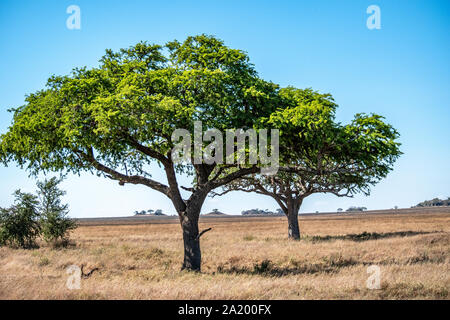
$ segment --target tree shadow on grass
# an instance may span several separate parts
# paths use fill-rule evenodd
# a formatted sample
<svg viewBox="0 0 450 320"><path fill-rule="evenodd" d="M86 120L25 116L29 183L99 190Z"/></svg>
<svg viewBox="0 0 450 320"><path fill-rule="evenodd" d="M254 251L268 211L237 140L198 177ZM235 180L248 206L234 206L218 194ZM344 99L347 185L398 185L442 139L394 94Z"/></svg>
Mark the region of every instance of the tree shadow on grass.
<svg viewBox="0 0 450 320"><path fill-rule="evenodd" d="M338 255L338 256L327 257L323 258L321 262L313 263L292 261L293 266L275 266L272 261L267 259L255 264L251 267L231 265L219 265L217 268L217 273L228 274L235 274L258 275L273 277L280 277L290 275L306 274L325 273L333 273L337 272L342 268L357 265L361 263L351 258L349 259L344 258Z"/></svg>
<svg viewBox="0 0 450 320"><path fill-rule="evenodd" d="M340 254L334 254L323 258L317 262L291 260L289 266L280 266L276 265L270 260L266 259L261 262L257 263L252 266L242 266L236 265L236 262L231 260L223 264L218 265L216 273L223 274L234 274L257 275L269 277L279 277L291 275L325 273L337 273L343 268L361 265L367 266L375 263L368 261L359 261L352 258L348 258L344 257ZM442 233L440 231L401 231L397 232L375 233L364 232L359 234L353 234L330 236L308 236L302 239L314 242L339 240L364 241L396 237L406 237L418 235ZM429 257L414 257L407 261L408 264L415 263L419 263L431 261ZM387 262L376 262L376 264L384 264Z"/></svg>
<svg viewBox="0 0 450 320"><path fill-rule="evenodd" d="M357 242L364 241L380 239L398 237L407 237L426 234L436 233L439 231L429 231L431 232L423 231L399 231L397 232L390 232L382 233L372 232L374 233L365 232L357 234L336 235L330 236L332 235L320 236L306 236L304 239L308 241L315 242L329 241L338 240L348 240Z"/></svg>

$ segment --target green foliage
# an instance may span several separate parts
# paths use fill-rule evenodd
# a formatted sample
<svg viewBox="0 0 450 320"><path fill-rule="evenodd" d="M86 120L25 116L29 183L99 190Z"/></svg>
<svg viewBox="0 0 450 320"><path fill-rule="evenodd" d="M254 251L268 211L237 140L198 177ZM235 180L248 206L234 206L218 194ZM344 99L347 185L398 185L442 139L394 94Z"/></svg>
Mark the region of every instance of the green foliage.
<svg viewBox="0 0 450 320"><path fill-rule="evenodd" d="M276 200L282 212L297 215L304 198L315 193L331 193L337 196L352 196L357 193L370 194L370 189L391 171L396 160L401 155L398 132L390 125L384 122L384 118L375 114L357 114L349 124L343 125L335 120L337 105L330 94L322 94L311 89L300 89L289 87L279 89L280 106L267 117L261 117L258 121L258 126L262 128L271 126L280 129L280 169L274 177L254 174L236 180L223 187L223 193L235 190L258 193L269 196Z"/></svg>
<svg viewBox="0 0 450 320"><path fill-rule="evenodd" d="M310 89L305 90L289 87L280 90L280 94L283 98L285 108L280 108L275 112L260 125L266 126L271 125L280 129L280 158L283 166L295 169L286 173L281 171L277 177L286 184L294 188L299 182L306 188L297 191L306 194L331 191L337 193L344 189L348 195L360 192L370 194L370 187L378 182L392 170L394 162L401 155L398 132L390 125L384 122L382 116L374 114L356 114L353 120L348 124L344 125L335 121L335 113L337 106L330 94L321 94ZM261 182L271 184L274 180L266 181Z"/></svg>
<svg viewBox="0 0 450 320"><path fill-rule="evenodd" d="M31 248L36 247L36 239L40 234L41 229L39 223L38 200L35 195L28 193L23 193L19 190L14 192L15 200L15 204L8 209L0 208L0 245L17 246L23 248Z"/></svg>
<svg viewBox="0 0 450 320"><path fill-rule="evenodd" d="M94 171L102 175L108 175L98 163L115 170L125 170L128 175L151 176L145 170L147 165L153 161L158 161L172 149L171 134L175 128L184 128L193 133L193 121L201 120L205 128L216 128L220 130L253 127L255 119L261 116L268 116L276 107L278 85L259 79L245 52L225 46L222 41L206 34L187 38L183 43L172 41L163 46L142 42L132 47L115 52L108 50L101 60L99 67L90 69L75 69L69 76L54 76L49 79L45 89L27 96L25 105L14 110L13 124L7 133L0 136L0 159L6 164L12 161L27 167L32 174L47 170L78 173L82 171ZM176 170L184 172L190 170L191 166L179 165ZM152 156L143 152L142 146L152 149Z"/></svg>
<svg viewBox="0 0 450 320"><path fill-rule="evenodd" d="M38 193L40 200L40 204L41 218L40 222L42 230L42 235L45 241L57 244L58 242L64 245L68 243L68 232L76 228L76 224L74 220L68 217L68 204L61 204L61 197L65 195L65 191L59 189L58 185L63 180L53 177L49 180L39 181L37 183L38 189Z"/></svg>
<svg viewBox="0 0 450 320"><path fill-rule="evenodd" d="M283 149L281 153L285 162L289 164L295 164L312 169L320 169L324 172L328 169L341 168L340 173L333 176L327 176L331 181L335 178L345 182L357 183L360 188L367 187L367 184L383 178L392 169L392 165L401 153L399 149L400 144L396 141L399 137L398 132L390 125L383 122L383 117L376 115L357 114L350 124L345 125L335 122L335 111L337 107L331 95L327 94L321 94L310 89L302 90L289 87L281 90L281 94L284 98L288 107L273 113L266 123L271 124L282 130L280 146ZM355 170L343 170L350 168L351 167Z"/></svg>

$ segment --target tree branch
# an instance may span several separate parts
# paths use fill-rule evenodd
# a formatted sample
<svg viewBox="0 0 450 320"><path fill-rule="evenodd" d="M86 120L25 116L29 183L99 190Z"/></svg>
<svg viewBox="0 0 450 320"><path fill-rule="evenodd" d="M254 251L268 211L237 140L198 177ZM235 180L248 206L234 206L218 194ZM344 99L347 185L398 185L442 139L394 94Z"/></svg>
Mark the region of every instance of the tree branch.
<svg viewBox="0 0 450 320"><path fill-rule="evenodd" d="M135 139L131 136L127 134L124 134L126 139L129 141L130 145L134 147L139 151L146 155L150 156L150 157L155 159L158 160L165 165L169 163L169 159L162 154L156 151L149 147L145 146L141 144Z"/></svg>
<svg viewBox="0 0 450 320"><path fill-rule="evenodd" d="M208 182L208 186L209 190L215 189L216 188L227 184L234 180L244 176L250 174L258 173L260 169L256 166L251 166L253 167L246 168L242 168L238 170L233 172L222 178L214 181L210 181Z"/></svg>
<svg viewBox="0 0 450 320"><path fill-rule="evenodd" d="M88 162L96 169L107 174L106 176L112 179L120 181L120 183L125 184L123 183L140 184L145 185L164 194L169 197L169 188L165 185L151 179L140 176L135 175L131 176L120 173L117 171L102 164L96 160L93 154L93 150L91 149L86 153L79 150L73 150L86 161Z"/></svg>
<svg viewBox="0 0 450 320"><path fill-rule="evenodd" d="M164 164L164 167L169 186L169 196L171 199L178 213L182 212L186 209L186 204L182 197L180 193L176 176L172 160L168 158L168 162Z"/></svg>
<svg viewBox="0 0 450 320"><path fill-rule="evenodd" d="M206 229L200 232L198 236L197 235L196 240L199 240L202 235L207 232L213 229L211 228L207 228L209 229Z"/></svg>

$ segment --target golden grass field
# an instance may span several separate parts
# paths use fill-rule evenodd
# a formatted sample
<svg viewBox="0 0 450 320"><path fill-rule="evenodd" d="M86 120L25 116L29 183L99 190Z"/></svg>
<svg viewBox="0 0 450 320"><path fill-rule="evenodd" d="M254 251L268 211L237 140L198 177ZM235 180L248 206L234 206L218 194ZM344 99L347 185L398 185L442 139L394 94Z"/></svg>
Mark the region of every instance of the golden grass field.
<svg viewBox="0 0 450 320"><path fill-rule="evenodd" d="M251 218L202 218L200 228L214 228L202 237L202 273L180 272L182 257L182 244L180 227L175 220L133 225L82 225L70 235L75 244L67 248L54 249L42 242L39 249L29 250L0 248L0 299L7 299L450 299L450 211L440 213L341 215L299 217L303 240L296 242L287 240L287 220L283 217ZM86 264L85 272L98 267L89 278L82 279L80 290L69 290L66 286L68 266ZM381 289L373 290L366 288L367 266L377 264L381 271ZM368 236L362 232L377 233Z"/></svg>

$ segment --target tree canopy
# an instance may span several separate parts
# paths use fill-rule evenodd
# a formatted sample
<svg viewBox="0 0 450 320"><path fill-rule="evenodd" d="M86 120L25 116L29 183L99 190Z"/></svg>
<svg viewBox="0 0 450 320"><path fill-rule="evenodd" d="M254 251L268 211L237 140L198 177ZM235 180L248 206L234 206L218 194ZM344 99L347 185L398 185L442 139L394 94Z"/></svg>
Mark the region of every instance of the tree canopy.
<svg viewBox="0 0 450 320"><path fill-rule="evenodd" d="M272 126L280 129L280 164L282 168L277 175L269 176L258 174L247 175L224 186L222 194L235 190L254 192L272 197L289 218L289 236L299 239L298 212L304 198L315 193L331 193L337 196L352 196L357 193L370 194L370 188L377 183L391 171L396 160L401 154L398 132L390 125L384 122L382 116L374 114L357 114L349 124L343 125L335 120L337 105L330 94L322 94L311 89L300 89L289 87L280 89L279 94L283 108L279 108L266 118L261 118L262 126Z"/></svg>
<svg viewBox="0 0 450 320"><path fill-rule="evenodd" d="M272 112L278 86L259 79L253 66L244 52L226 47L220 40L203 35L189 38L184 42L173 41L164 46L152 45L142 42L128 49L121 49L118 53L108 49L98 68L86 69L74 69L70 76L54 76L49 79L45 89L27 96L25 105L14 110L13 126L1 138L2 159L5 163L14 160L34 173L44 170L65 170L76 173L85 170L96 170L127 182L145 184L166 194L167 187L150 179L150 175L144 172L144 166L152 161L167 163L170 150L173 146L170 137L175 128L185 128L192 132L194 120L202 121L205 128L215 128L220 129L253 127L254 119ZM128 177L143 175L140 179L131 179L116 173L116 169L124 169ZM189 168L178 166L179 171Z"/></svg>

